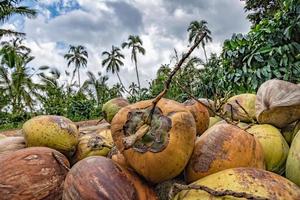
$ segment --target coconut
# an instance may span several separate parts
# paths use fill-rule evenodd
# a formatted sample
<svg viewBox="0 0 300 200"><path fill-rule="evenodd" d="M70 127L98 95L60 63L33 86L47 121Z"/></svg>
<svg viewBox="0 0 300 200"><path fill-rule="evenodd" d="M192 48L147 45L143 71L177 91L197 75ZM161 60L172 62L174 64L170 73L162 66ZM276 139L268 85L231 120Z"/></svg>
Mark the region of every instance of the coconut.
<svg viewBox="0 0 300 200"><path fill-rule="evenodd" d="M75 152L77 143L78 143L79 132L76 125L70 120L66 118L61 116L47 115L38 116L33 118L29 120L23 124L23 133L28 147L38 146L42 146L51 148L55 149L68 156L71 156Z"/></svg>
<svg viewBox="0 0 300 200"><path fill-rule="evenodd" d="M2 134L0 134L0 140L6 138L6 136Z"/></svg>
<svg viewBox="0 0 300 200"><path fill-rule="evenodd" d="M292 123L285 127L281 130L283 136L289 145L291 145L293 139L297 133L300 129L300 121L298 121L293 123Z"/></svg>
<svg viewBox="0 0 300 200"><path fill-rule="evenodd" d="M120 109L128 105L129 105L129 103L126 99L119 97L120 98L115 98L110 100L103 105L102 110L103 116L105 120L110 124L113 118Z"/></svg>
<svg viewBox="0 0 300 200"><path fill-rule="evenodd" d="M132 172L129 171L123 168L109 159L104 157L98 156L93 156L84 159L75 164L69 172L66 178L64 183L63 200L71 200L75 199L88 200L108 199L129 200L156 200L156 196L154 192Z"/></svg>
<svg viewBox="0 0 300 200"><path fill-rule="evenodd" d="M125 168L130 168L130 167L126 159L123 154L118 151L116 153L112 155L111 159L115 162L121 166Z"/></svg>
<svg viewBox="0 0 300 200"><path fill-rule="evenodd" d="M217 116L214 117L210 117L209 122L209 128L216 124L222 120L223 119Z"/></svg>
<svg viewBox="0 0 300 200"><path fill-rule="evenodd" d="M126 107L122 109L117 113L112 122L112 136L117 148L125 157L127 161L134 170L151 182L158 183L172 178L178 175L183 170L191 155L196 137L196 127L193 115L180 103L166 99L161 99L158 103L153 113L152 117L150 117L150 113L152 110L152 100L142 101ZM132 141L136 141L133 144L128 146Z"/></svg>
<svg viewBox="0 0 300 200"><path fill-rule="evenodd" d="M207 176L189 185L195 188L198 186L197 189L182 190L184 191L179 192L173 200L194 200L198 199L205 200L213 200L248 199L292 200L296 200L300 199L300 189L294 184L288 180L283 177L271 172L266 171L261 169L249 168L235 168L229 169ZM199 186L202 186L203 190L199 190Z"/></svg>
<svg viewBox="0 0 300 200"><path fill-rule="evenodd" d="M287 158L286 165L286 178L287 178L298 185L299 187L300 185L300 145L300 129L292 141L292 142L289 153Z"/></svg>
<svg viewBox="0 0 300 200"><path fill-rule="evenodd" d="M258 90L257 94L256 107L256 116L259 123L264 124L271 124L279 128L285 127L289 124L300 119L300 86L286 81L278 80L269 80L262 84Z"/></svg>
<svg viewBox="0 0 300 200"><path fill-rule="evenodd" d="M247 167L264 168L264 157L262 148L259 142L251 135L245 131L236 126L225 123L221 123L216 125L215 125L209 129L202 135L199 138L195 146L193 153L185 171L185 177L187 182L189 183L209 175L225 169L239 167Z"/></svg>
<svg viewBox="0 0 300 200"><path fill-rule="evenodd" d="M25 200L61 199L63 187L63 181L68 171L62 166L69 166L69 163L65 156L55 150L43 147L33 147L31 148L27 148L6 154L0 155L0 196L2 200L20 199Z"/></svg>
<svg viewBox="0 0 300 200"><path fill-rule="evenodd" d="M26 148L26 146L25 142L24 137L7 137L1 140L0 141L0 154L18 150L25 148Z"/></svg>
<svg viewBox="0 0 300 200"><path fill-rule="evenodd" d="M84 158L91 156L107 156L107 155L110 151L113 145L113 142L110 129L105 129L97 132L92 133L84 135L79 138L79 141L75 155L75 159L74 161L76 162Z"/></svg>
<svg viewBox="0 0 300 200"><path fill-rule="evenodd" d="M283 137L278 129L271 125L266 124L262 125L255 125L248 129L247 132L252 133L258 140L262 146L266 163L266 170L271 171L279 174L283 174L285 170L285 164L289 149L289 147L287 143ZM273 150L276 149L275 151Z"/></svg>
<svg viewBox="0 0 300 200"><path fill-rule="evenodd" d="M188 101L184 102L184 106L191 112L194 118L196 123L196 127L197 135L201 135L205 131L208 129L209 123L209 115L208 111L206 107L200 103L194 100L186 100Z"/></svg>
<svg viewBox="0 0 300 200"><path fill-rule="evenodd" d="M198 100L208 107L212 109L208 109L209 115L210 117L214 117L215 115L213 111L217 110L216 109L215 106L215 102L209 99L203 98L199 98Z"/></svg>
<svg viewBox="0 0 300 200"><path fill-rule="evenodd" d="M251 94L245 93L247 94L242 94L234 96L228 99L223 109L227 116L230 117L232 116L234 120L239 120L245 122L250 122L254 119L256 119L255 114L256 114L255 109L256 94ZM245 111L243 110L244 108L245 110ZM246 113L247 111L248 115Z"/></svg>

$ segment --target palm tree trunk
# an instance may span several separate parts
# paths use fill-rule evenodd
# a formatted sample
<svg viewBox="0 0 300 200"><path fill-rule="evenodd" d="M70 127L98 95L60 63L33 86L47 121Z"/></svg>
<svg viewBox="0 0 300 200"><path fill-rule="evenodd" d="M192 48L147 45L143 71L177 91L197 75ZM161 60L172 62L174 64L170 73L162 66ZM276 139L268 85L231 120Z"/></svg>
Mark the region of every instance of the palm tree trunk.
<svg viewBox="0 0 300 200"><path fill-rule="evenodd" d="M80 80L80 74L79 69L77 69L78 77L79 89L81 85Z"/></svg>
<svg viewBox="0 0 300 200"><path fill-rule="evenodd" d="M141 89L140 84L139 75L137 65L137 61L135 61L135 67L137 78L139 90Z"/></svg>
<svg viewBox="0 0 300 200"><path fill-rule="evenodd" d="M125 87L122 82L118 73L118 71L116 71L117 76L121 85L125 91L126 92L130 95L132 96L132 95Z"/></svg>
<svg viewBox="0 0 300 200"><path fill-rule="evenodd" d="M205 44L202 44L202 47L203 49L206 62L207 65L208 61L208 60L205 47Z"/></svg>
<svg viewBox="0 0 300 200"><path fill-rule="evenodd" d="M118 73L118 71L116 71L117 76L122 87L125 88L122 82Z"/></svg>

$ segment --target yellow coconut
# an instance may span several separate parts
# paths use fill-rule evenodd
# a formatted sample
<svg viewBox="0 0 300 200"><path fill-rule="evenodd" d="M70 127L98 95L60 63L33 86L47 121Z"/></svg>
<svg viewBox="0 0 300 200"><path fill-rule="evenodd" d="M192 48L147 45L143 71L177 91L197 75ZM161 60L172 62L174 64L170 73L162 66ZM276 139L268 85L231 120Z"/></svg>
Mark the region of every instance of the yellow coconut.
<svg viewBox="0 0 300 200"><path fill-rule="evenodd" d="M209 122L209 128L216 124L222 120L223 119L217 116L214 117L210 117Z"/></svg>
<svg viewBox="0 0 300 200"><path fill-rule="evenodd" d="M247 94L242 94L234 96L228 99L226 104L224 106L224 112L225 110L227 116L230 117L232 116L234 120L239 120L245 122L251 122L252 119L256 119L255 114L256 114L255 109L256 94L251 94L245 93ZM249 115L249 117L246 113L246 111ZM243 109L244 107L245 111Z"/></svg>
<svg viewBox="0 0 300 200"><path fill-rule="evenodd" d="M23 128L23 133L28 147L41 146L47 147L55 149L68 156L70 156L75 152L77 143L78 143L79 132L76 125L70 120L66 118L61 116L47 115L41 115L43 116L38 116L31 119L24 123Z"/></svg>
<svg viewBox="0 0 300 200"><path fill-rule="evenodd" d="M256 116L259 123L264 124L271 124L279 128L285 127L289 124L300 119L300 86L286 81L278 80L269 80L262 84L258 90L257 94L256 107Z"/></svg>
<svg viewBox="0 0 300 200"><path fill-rule="evenodd" d="M138 102L138 103L125 107L119 111L113 119L112 124L112 136L117 148L125 157L130 166L137 172L151 182L158 183L172 178L178 175L183 170L189 159L192 153L196 137L196 127L193 115L181 104L171 100L161 99L158 103L151 118L149 115L152 109L152 101L150 100ZM134 138L137 139L133 145L128 147L129 141L134 141Z"/></svg>
<svg viewBox="0 0 300 200"><path fill-rule="evenodd" d="M292 142L289 153L287 158L286 165L286 177L293 182L300 186L300 129L292 141Z"/></svg>
<svg viewBox="0 0 300 200"><path fill-rule="evenodd" d="M271 171L279 174L283 174L285 170L285 164L289 149L289 147L287 143L283 137L278 129L271 125L265 124L263 125L255 125L248 129L247 132L252 133L259 141L262 146L264 154L266 165L266 170Z"/></svg>
<svg viewBox="0 0 300 200"><path fill-rule="evenodd" d="M107 155L110 151L113 145L113 142L110 129L105 129L98 132L87 134L79 138L79 143L78 143L76 152L74 158L75 156L74 162L77 162L82 159L91 156L107 156Z"/></svg>
<svg viewBox="0 0 300 200"><path fill-rule="evenodd" d="M231 169L228 169L211 175L197 181L190 185L197 186L206 186L207 193L205 190L195 189L184 190L178 193L173 200L229 200L252 199L284 200L296 200L300 199L300 191L299 187L283 177L271 172L266 171L261 169L249 168L235 168ZM207 188L211 189L221 194L229 194L230 192L235 194L223 196L219 196L219 197L209 194ZM242 195L239 197L244 197L248 196L248 198L238 198L233 196L235 195Z"/></svg>
<svg viewBox="0 0 300 200"><path fill-rule="evenodd" d="M112 123L111 122L113 118L120 109L128 105L129 105L129 103L126 99L119 97L120 98L115 98L110 100L103 105L102 110L103 116L106 121L110 123Z"/></svg>
<svg viewBox="0 0 300 200"><path fill-rule="evenodd" d="M185 171L185 178L188 183L192 182L209 175L225 169L239 167L249 167L264 168L264 160L263 151L261 146L259 142L251 135L245 131L235 126L229 124L218 122L221 123L214 126L209 129L202 135L198 139L194 149L193 153Z"/></svg>
<svg viewBox="0 0 300 200"><path fill-rule="evenodd" d="M300 121L298 121L293 123L292 123L285 127L281 130L283 136L289 145L291 145L293 139L297 133L300 129Z"/></svg>

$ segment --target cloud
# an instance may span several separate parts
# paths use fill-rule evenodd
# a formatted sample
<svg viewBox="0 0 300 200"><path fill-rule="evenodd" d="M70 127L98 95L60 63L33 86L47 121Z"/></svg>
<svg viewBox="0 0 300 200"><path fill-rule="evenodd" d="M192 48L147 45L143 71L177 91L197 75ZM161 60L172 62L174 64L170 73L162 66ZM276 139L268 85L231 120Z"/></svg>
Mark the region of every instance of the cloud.
<svg viewBox="0 0 300 200"><path fill-rule="evenodd" d="M81 73L85 79L85 72L89 70L95 73L99 71L105 73L105 69L101 67L101 53L105 50L110 50L112 45L118 46L127 39L129 34L138 35L143 39L146 56L138 55L138 64L143 86L148 86L148 82L155 77L156 71L161 64L170 63L170 57L175 47L180 52L187 50L187 27L192 20L197 20L204 19L208 21L208 25L212 32L213 42L207 45L208 53L213 52L219 53L224 40L231 37L232 33L237 32L248 32L250 25L245 18L245 14L243 10L243 3L235 0L191 0L187 1L181 0L157 0L153 1L145 0L125 0L121 1L111 0L103 0L99 1L91 0L41 0L36 5L40 12L39 16L35 19L26 19L23 24L17 26L27 32L27 45L33 49L33 54L36 58L31 64L35 66L46 65L55 66L62 70L66 69L66 62L63 58L63 54L67 52L69 44L76 45L81 44L88 48L89 57L88 68ZM125 65L120 72L121 77L127 85L136 80L134 66L130 59L130 50L126 49L121 51L126 55ZM118 82L116 76L109 74L109 83L112 84ZM203 54L200 48L194 53L203 58Z"/></svg>

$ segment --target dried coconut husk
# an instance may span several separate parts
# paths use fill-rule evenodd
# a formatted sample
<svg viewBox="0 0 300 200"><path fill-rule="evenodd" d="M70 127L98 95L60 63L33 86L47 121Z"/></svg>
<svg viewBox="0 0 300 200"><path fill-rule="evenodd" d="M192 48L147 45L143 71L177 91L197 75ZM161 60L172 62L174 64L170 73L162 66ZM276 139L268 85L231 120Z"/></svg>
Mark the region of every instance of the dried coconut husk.
<svg viewBox="0 0 300 200"><path fill-rule="evenodd" d="M0 154L14 151L19 150L27 147L26 146L26 145L24 137L7 137L5 138L0 140Z"/></svg>
<svg viewBox="0 0 300 200"><path fill-rule="evenodd" d="M264 123L271 124L277 127L282 128L295 121L300 119L300 86L286 81L272 79L262 84L258 90L257 94L256 105L256 115L258 122L264 124Z"/></svg>

